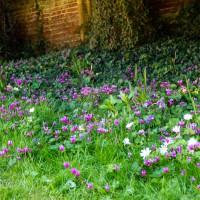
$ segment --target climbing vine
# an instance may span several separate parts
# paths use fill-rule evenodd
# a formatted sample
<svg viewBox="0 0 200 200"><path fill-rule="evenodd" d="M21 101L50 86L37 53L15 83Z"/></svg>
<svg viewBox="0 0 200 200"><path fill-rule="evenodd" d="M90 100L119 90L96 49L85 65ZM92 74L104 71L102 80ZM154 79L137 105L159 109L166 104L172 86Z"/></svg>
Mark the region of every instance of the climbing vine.
<svg viewBox="0 0 200 200"><path fill-rule="evenodd" d="M134 2L130 0L93 0L93 13L90 25L89 40L91 48L99 48L111 50L119 49L124 49L133 47L137 44L143 41L147 41L153 30L151 23L151 18L149 17L148 6L148 0L135 0Z"/></svg>

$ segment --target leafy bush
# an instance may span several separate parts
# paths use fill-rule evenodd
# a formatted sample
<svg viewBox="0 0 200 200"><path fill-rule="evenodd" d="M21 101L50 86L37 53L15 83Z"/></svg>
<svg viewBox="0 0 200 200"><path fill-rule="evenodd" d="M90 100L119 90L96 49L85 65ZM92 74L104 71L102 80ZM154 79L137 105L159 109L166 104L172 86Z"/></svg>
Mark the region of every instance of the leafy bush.
<svg viewBox="0 0 200 200"><path fill-rule="evenodd" d="M114 1L116 0L103 1L95 0L93 3L93 11L94 9L93 15L91 21L89 35L89 40L91 47L95 48L96 47L109 50L122 49L130 48L142 41L147 41L152 30L150 25L150 19L148 13L147 5L147 1L143 0L130 1L122 0Z"/></svg>
<svg viewBox="0 0 200 200"><path fill-rule="evenodd" d="M192 0L191 4L188 6L182 9L177 19L178 23L179 33L182 34L189 36L196 37L200 37L200 4L198 0Z"/></svg>

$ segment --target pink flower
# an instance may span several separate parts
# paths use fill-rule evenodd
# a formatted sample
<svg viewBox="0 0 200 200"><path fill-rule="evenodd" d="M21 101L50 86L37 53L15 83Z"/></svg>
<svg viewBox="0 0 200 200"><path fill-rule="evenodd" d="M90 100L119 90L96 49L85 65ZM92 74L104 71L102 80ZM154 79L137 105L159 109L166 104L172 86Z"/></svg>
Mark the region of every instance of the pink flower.
<svg viewBox="0 0 200 200"><path fill-rule="evenodd" d="M80 176L80 172L78 171L76 171L76 175L75 173L76 177L78 177Z"/></svg>
<svg viewBox="0 0 200 200"><path fill-rule="evenodd" d="M59 146L60 151L64 151L65 149L66 148L62 145Z"/></svg>
<svg viewBox="0 0 200 200"><path fill-rule="evenodd" d="M87 183L87 187L90 189L92 189L93 185L93 183Z"/></svg>
<svg viewBox="0 0 200 200"><path fill-rule="evenodd" d="M181 175L185 175L186 171L187 170L182 170L181 173Z"/></svg>
<svg viewBox="0 0 200 200"><path fill-rule="evenodd" d="M141 174L143 177L146 176L146 172L147 171L143 170L142 169Z"/></svg>
<svg viewBox="0 0 200 200"><path fill-rule="evenodd" d="M115 165L114 166L114 170L118 171L120 168L119 166Z"/></svg>
<svg viewBox="0 0 200 200"><path fill-rule="evenodd" d="M132 153L130 152L128 152L128 157L131 157Z"/></svg>
<svg viewBox="0 0 200 200"><path fill-rule="evenodd" d="M72 144L74 144L76 141L76 135L72 136L70 138Z"/></svg>
<svg viewBox="0 0 200 200"><path fill-rule="evenodd" d="M106 192L107 191L111 190L110 189L110 188L107 184L105 187Z"/></svg>
<svg viewBox="0 0 200 200"><path fill-rule="evenodd" d="M76 174L78 170L76 168L72 168L71 171L72 174L76 175Z"/></svg>
<svg viewBox="0 0 200 200"><path fill-rule="evenodd" d="M163 169L164 174L165 173L169 172L169 168L167 167Z"/></svg>
<svg viewBox="0 0 200 200"><path fill-rule="evenodd" d="M12 141L8 141L8 146L12 146L13 144L13 142Z"/></svg>
<svg viewBox="0 0 200 200"><path fill-rule="evenodd" d="M65 168L69 168L70 164L69 162L64 162L63 164Z"/></svg>

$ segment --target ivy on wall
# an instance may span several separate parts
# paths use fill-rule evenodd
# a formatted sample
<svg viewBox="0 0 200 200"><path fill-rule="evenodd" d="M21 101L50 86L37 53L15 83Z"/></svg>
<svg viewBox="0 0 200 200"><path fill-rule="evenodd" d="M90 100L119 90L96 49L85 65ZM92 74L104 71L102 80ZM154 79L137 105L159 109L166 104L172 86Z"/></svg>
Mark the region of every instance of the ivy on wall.
<svg viewBox="0 0 200 200"><path fill-rule="evenodd" d="M129 0L94 0L92 5L93 9L92 17L90 24L89 40L91 48L98 48L110 50L131 48L145 40L145 41L149 40L150 36L153 32L153 28L151 25L151 19L149 15L148 8L148 0L137 0L133 1Z"/></svg>
<svg viewBox="0 0 200 200"><path fill-rule="evenodd" d="M0 0L0 60L5 59L7 59L14 56L15 53L18 49L18 45L17 40L13 32L13 26L12 26L10 14L11 14L9 9L10 5L10 1L2 0Z"/></svg>
<svg viewBox="0 0 200 200"><path fill-rule="evenodd" d="M184 34L185 36L200 37L200 4L199 0L192 0L190 5L185 8L182 8L180 12L180 13L177 18L178 30L179 34Z"/></svg>

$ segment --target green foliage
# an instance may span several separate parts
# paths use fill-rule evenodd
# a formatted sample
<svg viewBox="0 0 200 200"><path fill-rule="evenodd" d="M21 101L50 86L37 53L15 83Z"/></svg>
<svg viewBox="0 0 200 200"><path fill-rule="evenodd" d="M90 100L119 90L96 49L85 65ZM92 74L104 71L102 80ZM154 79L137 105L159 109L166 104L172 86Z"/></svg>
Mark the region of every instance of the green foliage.
<svg viewBox="0 0 200 200"><path fill-rule="evenodd" d="M95 48L108 49L106 50L124 49L133 47L140 42L144 40L147 41L152 30L150 24L150 19L148 15L147 2L144 0L137 0L133 2L131 1L122 0L114 1L116 0L103 1L95 0L93 3L93 11L94 9L93 15L91 21L89 35L89 40L91 47Z"/></svg>
<svg viewBox="0 0 200 200"><path fill-rule="evenodd" d="M199 0L192 0L191 5L190 3L187 7L183 8L182 9L178 17L177 18L178 26L178 30L180 34L182 34L193 37L200 37L200 5Z"/></svg>
<svg viewBox="0 0 200 200"><path fill-rule="evenodd" d="M200 141L199 129L200 121L199 110L200 100L198 95L200 83L199 79L199 43L195 41L187 41L181 40L167 40L163 42L144 46L125 52L90 51L86 49L68 49L60 52L26 60L21 60L1 66L1 71L6 78L5 86L10 85L10 90L0 95L0 146L0 193L2 199L93 199L125 199L199 199L199 162L200 152L197 146L192 154L187 147L190 139ZM84 86L81 71L88 69L91 63L94 68L94 81ZM197 110L197 119L193 114L191 119L186 121L184 115L192 112L194 102ZM177 80L182 80L182 84L190 93L190 97L182 92ZM180 135L172 130L184 119L185 125L180 127ZM148 147L151 151L144 160L141 156L141 151ZM160 152L160 148L165 144L170 157ZM80 174L76 176L71 172L76 167ZM172 66L177 71L176 77L173 70L166 73ZM69 169L63 166L64 161L70 163ZM176 59L171 63L175 51L177 54ZM58 149L61 144L66 148L62 151ZM25 152L19 149L26 147L30 150ZM172 89L171 94L166 94L166 89ZM93 188L88 188L87 183L93 183ZM163 169L169 167L169 172L165 173ZM184 79L183 73L187 73L187 80ZM76 141L72 144L72 137L76 137ZM160 82L164 82L165 88L161 87ZM73 70L69 71L68 66L73 66ZM144 169L146 173L144 177L141 173ZM12 146L7 144L12 140ZM184 169L187 174L181 174ZM110 186L107 191L104 186ZM172 98L173 104L168 103ZM195 181L190 180L194 175ZM63 121L64 116L69 119ZM187 45L191 45L189 51ZM173 84L168 83L169 79ZM195 130L191 127L196 126ZM180 105L183 100L184 104ZM13 90L17 87L17 91Z"/></svg>

